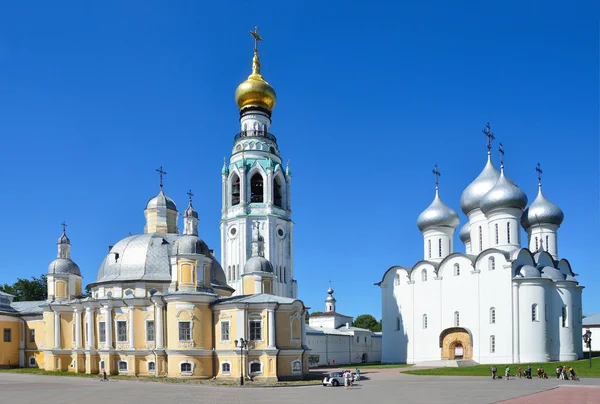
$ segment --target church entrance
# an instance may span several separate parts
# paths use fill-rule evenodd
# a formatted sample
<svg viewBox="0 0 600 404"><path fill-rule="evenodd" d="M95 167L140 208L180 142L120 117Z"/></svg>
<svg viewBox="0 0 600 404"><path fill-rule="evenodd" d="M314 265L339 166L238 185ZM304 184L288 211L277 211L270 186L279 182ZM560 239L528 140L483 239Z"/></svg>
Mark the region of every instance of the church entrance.
<svg viewBox="0 0 600 404"><path fill-rule="evenodd" d="M473 347L473 342L471 333L467 329L460 327L452 327L441 332L439 340L441 351L441 358L451 360L472 359Z"/></svg>

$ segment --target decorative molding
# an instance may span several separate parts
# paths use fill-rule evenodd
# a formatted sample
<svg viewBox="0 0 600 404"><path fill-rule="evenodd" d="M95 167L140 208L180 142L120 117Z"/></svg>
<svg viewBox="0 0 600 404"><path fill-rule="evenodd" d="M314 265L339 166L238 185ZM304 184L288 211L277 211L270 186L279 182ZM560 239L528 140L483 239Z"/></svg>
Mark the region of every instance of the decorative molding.
<svg viewBox="0 0 600 404"><path fill-rule="evenodd" d="M180 348L194 348L195 346L195 342L192 340L188 340L190 341L178 341L177 346Z"/></svg>

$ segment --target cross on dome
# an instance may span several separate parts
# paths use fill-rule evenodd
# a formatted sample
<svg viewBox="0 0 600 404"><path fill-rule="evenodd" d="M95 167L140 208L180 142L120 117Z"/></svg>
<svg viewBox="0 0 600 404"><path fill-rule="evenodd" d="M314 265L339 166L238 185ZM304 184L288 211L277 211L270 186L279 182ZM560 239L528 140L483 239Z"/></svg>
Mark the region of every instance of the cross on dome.
<svg viewBox="0 0 600 404"><path fill-rule="evenodd" d="M491 153L491 148L492 142L495 138L494 134L491 131L491 127L489 122L488 121L485 127L482 131L487 138L487 142L488 154Z"/></svg>
<svg viewBox="0 0 600 404"><path fill-rule="evenodd" d="M162 189L163 185L163 175L165 175L168 173L164 171L162 165L155 171L159 173L160 182L160 186Z"/></svg>
<svg viewBox="0 0 600 404"><path fill-rule="evenodd" d="M63 232L64 233L66 233L66 229L67 225L65 221L64 220L61 224Z"/></svg>
<svg viewBox="0 0 600 404"><path fill-rule="evenodd" d="M191 188L187 193L187 194L189 198L189 202L191 205L192 201L192 198L194 195L192 192Z"/></svg>
<svg viewBox="0 0 600 404"><path fill-rule="evenodd" d="M260 36L258 32L258 29L255 25L254 31L251 31L249 32L252 37L253 37L254 41L254 51L257 52L258 52L258 42L262 42L262 38Z"/></svg>
<svg viewBox="0 0 600 404"><path fill-rule="evenodd" d="M542 171L540 163L538 161L536 168L537 175L538 181L538 185L541 185L541 178L543 171Z"/></svg>
<svg viewBox="0 0 600 404"><path fill-rule="evenodd" d="M499 149L500 157L501 169L505 168L504 167L504 151L502 143L499 143Z"/></svg>
<svg viewBox="0 0 600 404"><path fill-rule="evenodd" d="M441 174L438 168L437 164L435 164L433 169L432 172L435 176L436 191L438 189L439 185L439 178L441 175Z"/></svg>

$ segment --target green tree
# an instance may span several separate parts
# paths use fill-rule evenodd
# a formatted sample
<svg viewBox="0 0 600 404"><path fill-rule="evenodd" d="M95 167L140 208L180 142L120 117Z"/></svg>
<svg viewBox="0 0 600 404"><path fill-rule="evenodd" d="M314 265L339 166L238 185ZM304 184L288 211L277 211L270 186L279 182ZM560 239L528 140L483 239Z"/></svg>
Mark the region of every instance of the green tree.
<svg viewBox="0 0 600 404"><path fill-rule="evenodd" d="M19 278L17 280L14 284L10 285L8 284L0 285L0 291L10 294L15 296L14 301L39 301L47 299L47 279L45 274L43 274L39 277L32 277L31 280Z"/></svg>
<svg viewBox="0 0 600 404"><path fill-rule="evenodd" d="M309 319L311 315L319 314L323 313L319 311L316 311L311 313L309 312L307 312L305 319L306 324L309 324Z"/></svg>
<svg viewBox="0 0 600 404"><path fill-rule="evenodd" d="M372 315L368 314L359 315L353 322L352 326L359 328L367 329L373 332L377 332L381 331L381 322L378 322Z"/></svg>

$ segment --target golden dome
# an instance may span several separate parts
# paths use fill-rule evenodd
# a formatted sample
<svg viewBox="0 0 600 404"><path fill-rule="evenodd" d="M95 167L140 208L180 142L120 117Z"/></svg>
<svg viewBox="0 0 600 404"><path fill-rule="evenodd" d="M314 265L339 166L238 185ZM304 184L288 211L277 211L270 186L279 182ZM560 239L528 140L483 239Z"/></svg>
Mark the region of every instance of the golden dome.
<svg viewBox="0 0 600 404"><path fill-rule="evenodd" d="M248 107L256 107L264 109L271 113L276 101L276 94L273 88L265 81L260 73L260 62L258 56L258 50L255 48L252 66L252 72L245 81L238 86L235 93L235 99L240 111Z"/></svg>

